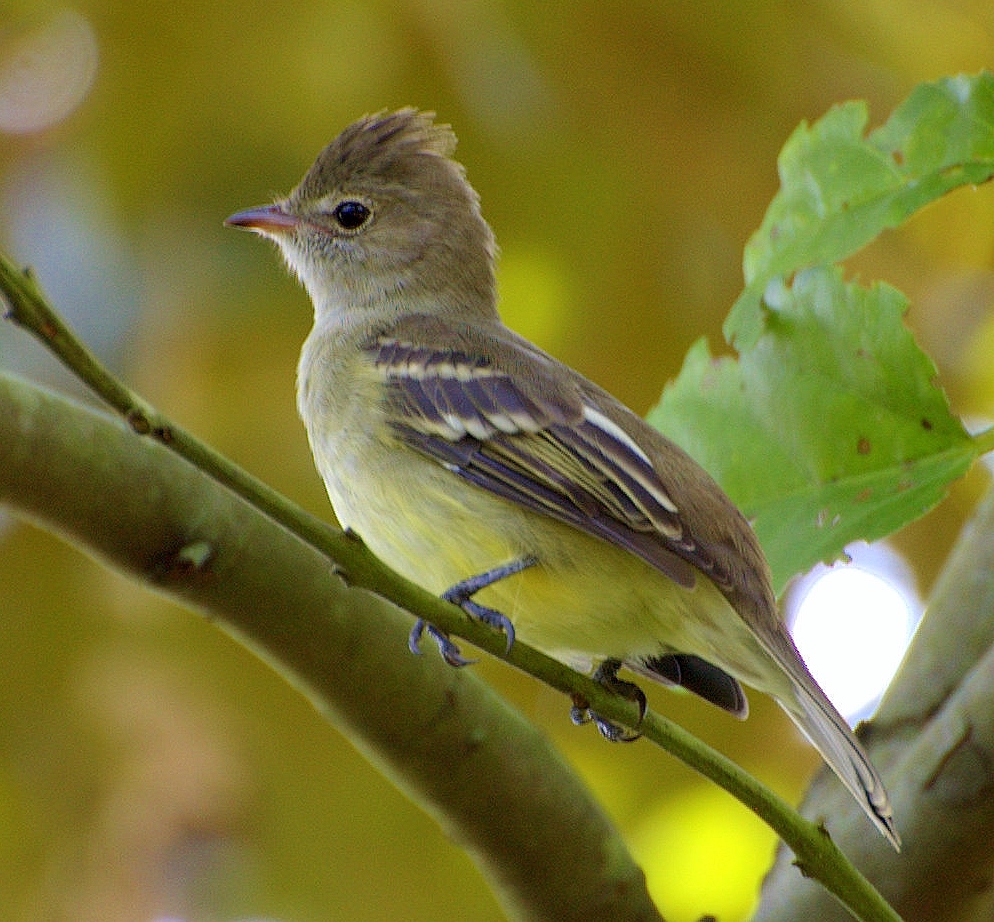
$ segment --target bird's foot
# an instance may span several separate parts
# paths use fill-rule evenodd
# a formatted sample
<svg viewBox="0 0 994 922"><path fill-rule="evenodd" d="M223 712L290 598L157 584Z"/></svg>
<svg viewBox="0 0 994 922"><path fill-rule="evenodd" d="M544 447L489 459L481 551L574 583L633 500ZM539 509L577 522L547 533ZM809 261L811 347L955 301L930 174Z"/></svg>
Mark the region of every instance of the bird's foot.
<svg viewBox="0 0 994 922"><path fill-rule="evenodd" d="M579 725L593 722L603 737L610 742L632 742L641 736L641 732L617 724L604 718L590 708L589 703L581 696L574 694L570 717L574 724ZM592 678L604 687L625 698L638 704L639 710L639 725L647 711L647 701L644 692L634 683L618 678L617 673L621 665L619 660L607 659L595 671Z"/></svg>
<svg viewBox="0 0 994 922"><path fill-rule="evenodd" d="M475 602L472 597L482 589L536 564L538 558L526 556L456 583L441 595L444 600L459 606L471 617L503 632L507 637L506 653L510 652L515 639L515 630L509 618L501 612ZM420 619L415 624L409 637L409 648L416 654L420 654L420 640L425 631L436 641L443 659L451 666L463 666L476 662L462 656L460 649L444 632Z"/></svg>
<svg viewBox="0 0 994 922"><path fill-rule="evenodd" d="M412 653L420 655L420 642L423 635L426 631L431 638L435 640L439 648L440 653L447 664L454 667L461 667L477 662L463 656L457 644L452 641L447 634L422 619L418 619L411 630L408 641L408 646Z"/></svg>

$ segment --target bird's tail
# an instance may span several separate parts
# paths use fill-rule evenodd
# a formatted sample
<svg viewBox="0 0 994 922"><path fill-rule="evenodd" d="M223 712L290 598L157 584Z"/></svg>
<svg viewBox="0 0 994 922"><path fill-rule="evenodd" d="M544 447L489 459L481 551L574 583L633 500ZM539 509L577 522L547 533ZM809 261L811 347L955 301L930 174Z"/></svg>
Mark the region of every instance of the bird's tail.
<svg viewBox="0 0 994 922"><path fill-rule="evenodd" d="M808 683L794 682L794 701L780 701L786 712L808 738L875 824L896 850L900 850L900 839L893 822L891 805L882 780L865 751L843 718L812 679Z"/></svg>

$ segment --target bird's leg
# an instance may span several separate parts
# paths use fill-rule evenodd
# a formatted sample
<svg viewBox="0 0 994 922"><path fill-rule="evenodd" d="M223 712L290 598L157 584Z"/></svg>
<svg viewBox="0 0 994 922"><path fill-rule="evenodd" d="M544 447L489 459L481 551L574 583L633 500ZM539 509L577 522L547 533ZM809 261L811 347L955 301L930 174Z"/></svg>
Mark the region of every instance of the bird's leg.
<svg viewBox="0 0 994 922"><path fill-rule="evenodd" d="M458 582L443 593L442 599L457 605L473 618L504 632L507 638L506 652L510 652L515 639L514 626L503 613L473 601L473 595L500 580L518 573L536 564L538 559L533 556L525 556ZM459 648L446 633L418 618L409 636L409 648L416 654L420 654L420 641L425 630L436 642L443 658L450 666L464 666L473 662L463 657Z"/></svg>
<svg viewBox="0 0 994 922"><path fill-rule="evenodd" d="M594 672L592 678L606 688L639 705L639 725L644 717L647 707L646 697L637 684L618 678L617 674L622 664L619 659L606 659ZM636 730L631 730L609 721L590 709L589 703L579 696L574 696L570 717L574 724L581 725L592 721L605 739L612 742L630 742L638 739L641 734Z"/></svg>

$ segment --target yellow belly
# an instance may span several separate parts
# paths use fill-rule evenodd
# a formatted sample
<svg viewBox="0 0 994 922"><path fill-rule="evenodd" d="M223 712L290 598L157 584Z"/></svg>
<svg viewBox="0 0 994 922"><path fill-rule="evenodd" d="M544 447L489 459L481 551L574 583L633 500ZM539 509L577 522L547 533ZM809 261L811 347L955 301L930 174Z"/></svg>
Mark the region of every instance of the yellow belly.
<svg viewBox="0 0 994 922"><path fill-rule="evenodd" d="M540 563L481 590L474 599L501 612L513 622L518 639L582 670L609 657L626 660L668 652L696 653L752 684L772 665L747 626L712 583L702 574L692 589L681 587L634 555L579 530L503 500L409 450L399 449L406 457L401 465L395 461L396 444L366 445L358 455L328 459L328 491L340 522L356 531L382 561L437 596L458 582L530 554Z"/></svg>

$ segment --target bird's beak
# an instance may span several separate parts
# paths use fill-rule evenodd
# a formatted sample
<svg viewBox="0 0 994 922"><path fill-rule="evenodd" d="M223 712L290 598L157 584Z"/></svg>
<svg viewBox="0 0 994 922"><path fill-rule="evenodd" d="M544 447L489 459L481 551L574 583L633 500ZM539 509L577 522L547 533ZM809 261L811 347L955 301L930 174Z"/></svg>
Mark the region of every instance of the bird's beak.
<svg viewBox="0 0 994 922"><path fill-rule="evenodd" d="M225 226L241 227L273 235L289 232L300 224L300 218L283 210L279 204L271 204L247 209L236 213L227 218L224 222Z"/></svg>

